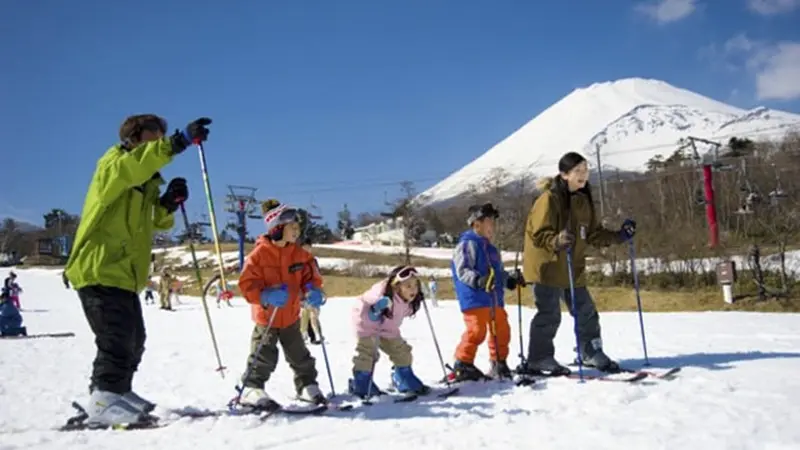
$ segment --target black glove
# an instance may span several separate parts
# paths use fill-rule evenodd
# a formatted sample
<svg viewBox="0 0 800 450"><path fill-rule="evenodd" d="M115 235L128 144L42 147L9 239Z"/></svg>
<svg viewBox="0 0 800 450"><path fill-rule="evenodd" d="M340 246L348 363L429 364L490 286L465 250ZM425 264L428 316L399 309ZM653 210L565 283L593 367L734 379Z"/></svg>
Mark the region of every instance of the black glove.
<svg viewBox="0 0 800 450"><path fill-rule="evenodd" d="M557 251L572 247L575 241L575 237L573 233L568 230L564 229L556 236L554 246Z"/></svg>
<svg viewBox="0 0 800 450"><path fill-rule="evenodd" d="M631 219L626 219L620 228L619 233L621 240L625 242L631 239L635 236L636 230L636 224L635 220Z"/></svg>
<svg viewBox="0 0 800 450"><path fill-rule="evenodd" d="M179 205L188 199L188 187L184 178L174 178L169 183L164 193L160 198L160 203L169 213L173 213L178 209Z"/></svg>
<svg viewBox="0 0 800 450"><path fill-rule="evenodd" d="M489 278L489 275L484 275L479 277L475 280L475 284L474 288L480 290L486 290L486 286Z"/></svg>
<svg viewBox="0 0 800 450"><path fill-rule="evenodd" d="M207 140L210 130L206 127L212 123L211 118L202 117L188 124L184 130L176 130L170 139L172 147L173 154L179 154L184 151L187 147L196 142L203 142Z"/></svg>
<svg viewBox="0 0 800 450"><path fill-rule="evenodd" d="M509 290L515 290L519 286L524 286L526 283L522 273L519 269L514 269L514 271L508 274L506 281L506 288Z"/></svg>

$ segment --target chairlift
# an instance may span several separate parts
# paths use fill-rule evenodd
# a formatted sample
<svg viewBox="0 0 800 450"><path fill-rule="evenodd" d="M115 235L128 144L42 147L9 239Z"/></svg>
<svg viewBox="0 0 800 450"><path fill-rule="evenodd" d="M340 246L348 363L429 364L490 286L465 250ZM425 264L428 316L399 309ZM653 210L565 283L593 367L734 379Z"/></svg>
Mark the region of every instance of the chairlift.
<svg viewBox="0 0 800 450"><path fill-rule="evenodd" d="M717 172L729 172L734 170L734 166L730 164L723 163L723 162L715 159L711 164L712 168L712 171Z"/></svg>
<svg viewBox="0 0 800 450"><path fill-rule="evenodd" d="M777 204L778 200L783 199L788 197L788 194L782 188L780 178L779 171L774 163L772 165L775 170L775 174L776 186L774 190L769 193L771 199L773 204Z"/></svg>

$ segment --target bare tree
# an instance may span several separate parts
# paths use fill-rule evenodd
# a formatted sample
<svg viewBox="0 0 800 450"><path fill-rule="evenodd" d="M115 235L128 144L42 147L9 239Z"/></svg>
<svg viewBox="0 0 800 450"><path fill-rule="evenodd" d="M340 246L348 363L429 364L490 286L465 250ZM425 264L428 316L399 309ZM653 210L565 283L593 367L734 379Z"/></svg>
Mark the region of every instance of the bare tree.
<svg viewBox="0 0 800 450"><path fill-rule="evenodd" d="M19 237L20 233L15 220L11 218L5 218L0 227L0 253L5 253L10 251L15 240Z"/></svg>
<svg viewBox="0 0 800 450"><path fill-rule="evenodd" d="M413 182L405 181L400 183L401 196L393 202L387 202L390 211L381 214L385 217L391 218L402 224L402 228L403 244L405 256L405 264L411 264L411 255L410 250L419 240L421 236L426 230L426 224L422 212L422 205L424 202L424 198L418 196L415 188Z"/></svg>

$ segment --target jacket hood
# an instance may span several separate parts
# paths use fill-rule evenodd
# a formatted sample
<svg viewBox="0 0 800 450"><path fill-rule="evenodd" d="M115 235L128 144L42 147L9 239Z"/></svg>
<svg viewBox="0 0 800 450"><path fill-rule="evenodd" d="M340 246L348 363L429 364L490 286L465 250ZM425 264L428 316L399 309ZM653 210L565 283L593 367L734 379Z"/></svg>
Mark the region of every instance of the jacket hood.
<svg viewBox="0 0 800 450"><path fill-rule="evenodd" d="M270 245L271 244L271 240L265 235L261 235L260 234L256 240L256 246L266 245Z"/></svg>
<svg viewBox="0 0 800 450"><path fill-rule="evenodd" d="M366 293L365 297L375 298L377 299L383 296L387 286L389 282L388 277L374 284Z"/></svg>
<svg viewBox="0 0 800 450"><path fill-rule="evenodd" d="M552 188L554 184L554 177L542 177L544 178L539 178L536 182L536 188L543 192L548 190Z"/></svg>

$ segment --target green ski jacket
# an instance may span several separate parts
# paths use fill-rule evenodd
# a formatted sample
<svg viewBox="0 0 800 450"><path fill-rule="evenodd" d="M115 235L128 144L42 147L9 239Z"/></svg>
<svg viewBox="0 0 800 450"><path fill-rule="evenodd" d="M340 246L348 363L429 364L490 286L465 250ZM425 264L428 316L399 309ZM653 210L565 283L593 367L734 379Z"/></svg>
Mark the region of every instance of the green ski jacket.
<svg viewBox="0 0 800 450"><path fill-rule="evenodd" d="M76 290L86 286L99 285L118 288L137 293L144 289L148 278L153 236L156 230L170 230L174 224L174 216L159 204L159 190L164 181L158 171L172 160L173 154L169 138L145 143L129 151L118 145L111 147L99 160L85 199L72 250L65 269L66 276Z"/></svg>

